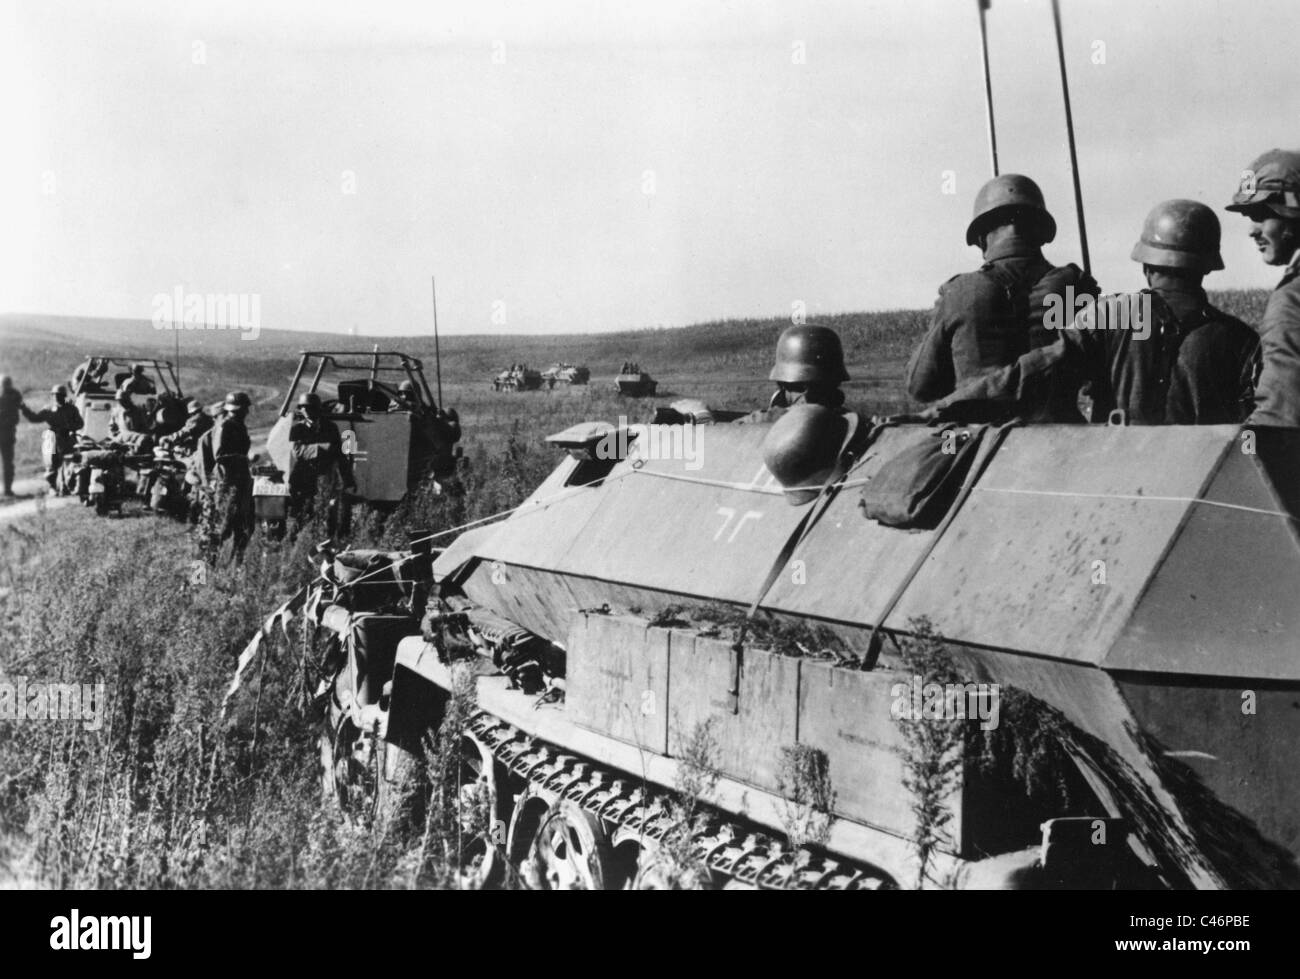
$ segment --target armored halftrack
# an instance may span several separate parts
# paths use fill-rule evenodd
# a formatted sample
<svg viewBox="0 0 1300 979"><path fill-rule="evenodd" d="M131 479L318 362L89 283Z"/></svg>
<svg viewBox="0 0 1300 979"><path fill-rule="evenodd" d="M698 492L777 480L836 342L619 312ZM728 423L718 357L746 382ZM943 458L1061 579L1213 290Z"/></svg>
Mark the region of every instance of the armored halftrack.
<svg viewBox="0 0 1300 979"><path fill-rule="evenodd" d="M641 370L637 364L626 364L614 380L614 387L618 394L629 397L652 397L656 392L658 383L648 372Z"/></svg>
<svg viewBox="0 0 1300 979"><path fill-rule="evenodd" d="M873 426L842 456L839 473L810 496L776 480L763 461L772 425L646 426L629 431L594 423L552 440L568 454L526 502L501 522L465 532L444 551L354 556L316 598L315 616L339 637L341 656L322 744L329 787L341 793L350 773L381 771L377 793L391 800L445 713L453 688L473 687L474 707L460 738L466 793L488 801L490 826L464 854L466 878L488 884L512 863L534 887L663 886L662 849L701 724L713 732L707 817L693 827L694 885L832 888L1059 886L1274 887L1297 884L1300 723L1300 602L1300 431L1237 428L1055 426L970 429L981 449L939 521L910 529L866 518L860 503L867 488L910 452L956 433L912 424ZM956 675L1036 708L1002 715L1008 738L1037 716L1036 747L1059 748L1073 796L1057 808L1019 784L991 778L962 747L944 757L954 781L925 808L908 706L923 679L907 649L927 636L940 641ZM821 627L861 654L837 658L699 627L682 609L708 606L781 627ZM817 796L829 819L814 841L791 837L791 806L807 802L782 766L798 750L819 760L832 789Z"/></svg>
<svg viewBox="0 0 1300 979"><path fill-rule="evenodd" d="M442 479L455 469L454 448L445 441L434 418L435 402L419 359L400 352L304 351L266 441L270 464L255 470L253 497L256 518L270 525L286 519L288 492L287 477L291 467L292 444L290 437L298 394L317 394L327 417L339 427L345 453L351 457L355 490L348 495L348 502L356 501L382 507L395 505L431 470ZM409 382L410 398L404 397L400 385Z"/></svg>
<svg viewBox="0 0 1300 979"><path fill-rule="evenodd" d="M175 417L167 419L168 427L177 427L183 423L185 412L180 384L172 363L164 360L115 358L110 356L91 356L77 367L69 383L70 397L85 421L78 435L89 442L101 443L111 439L110 428L118 408L117 391L130 376L134 364L145 365L145 375L154 390L137 409L146 417L153 419L161 412L168 412Z"/></svg>
<svg viewBox="0 0 1300 979"><path fill-rule="evenodd" d="M542 379L549 387L553 387L557 384L576 385L587 385L590 379L590 371L588 367L559 362L550 366L541 373Z"/></svg>
<svg viewBox="0 0 1300 979"><path fill-rule="evenodd" d="M493 390L498 391L505 391L512 392L537 390L541 387L543 379L542 373L523 364L514 364L497 374L493 381Z"/></svg>

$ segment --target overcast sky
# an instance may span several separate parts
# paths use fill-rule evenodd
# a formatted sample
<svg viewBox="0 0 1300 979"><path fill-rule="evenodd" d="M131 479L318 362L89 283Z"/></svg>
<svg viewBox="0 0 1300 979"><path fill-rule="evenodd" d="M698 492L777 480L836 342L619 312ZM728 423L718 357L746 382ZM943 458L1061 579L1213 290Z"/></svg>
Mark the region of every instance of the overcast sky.
<svg viewBox="0 0 1300 979"><path fill-rule="evenodd" d="M5 217L0 310L149 318L157 293L240 293L260 296L262 326L411 334L429 329L429 274L438 274L440 326L449 333L548 332L682 324L730 316L785 316L798 301L812 313L930 306L940 282L980 261L963 240L975 190L989 175L975 0L524 2L81 2L34 0L0 8L0 94L6 138L0 168ZM1108 291L1141 284L1128 255L1147 209L1166 197L1195 197L1221 209L1246 163L1265 148L1298 145L1300 3L1290 0L1063 0L1065 32L1094 271ZM1028 173L1042 184L1061 229L1048 258L1079 261L1049 0L996 0L988 17L1002 169ZM1245 237L1245 220L1223 211L1226 271L1210 277L1211 287L1270 287L1276 280Z"/></svg>

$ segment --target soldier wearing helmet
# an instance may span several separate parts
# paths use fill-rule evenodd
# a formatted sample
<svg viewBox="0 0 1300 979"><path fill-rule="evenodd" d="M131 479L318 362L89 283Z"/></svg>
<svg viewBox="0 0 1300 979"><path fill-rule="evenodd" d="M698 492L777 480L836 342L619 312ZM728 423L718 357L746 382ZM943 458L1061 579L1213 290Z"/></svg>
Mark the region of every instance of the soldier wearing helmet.
<svg viewBox="0 0 1300 979"><path fill-rule="evenodd" d="M976 198L973 217L966 231L966 244L980 247L985 263L976 271L955 276L941 286L929 329L909 361L906 377L909 394L920 402L937 401L985 372L1010 364L1027 351L1051 344L1056 338L1043 324L1050 305L1061 297L1096 297L1096 281L1072 263L1058 268L1045 259L1040 248L1054 240L1057 226L1035 181L1022 175L1004 174L983 185ZM1069 406L1078 392L1063 389L1052 393L1057 406Z"/></svg>
<svg viewBox="0 0 1300 979"><path fill-rule="evenodd" d="M232 539L236 558L241 557L248 540L251 508L251 476L249 462L250 440L245 421L252 402L245 392L235 391L228 394L223 403L221 417L199 441L199 450L195 454L203 471L203 494L200 524L200 546L207 557L214 558L224 540Z"/></svg>
<svg viewBox="0 0 1300 979"><path fill-rule="evenodd" d="M16 429L23 404L22 394L13 387L10 376L0 376L0 463L3 469L3 497L13 498L14 462L14 452Z"/></svg>
<svg viewBox="0 0 1300 979"><path fill-rule="evenodd" d="M45 466L44 476L52 491L63 494L68 491L68 486L60 486L59 474L62 457L73 452L75 445L75 433L82 428L84 422L81 414L68 399L68 388L61 383L51 389L51 402L48 407L39 411L33 411L23 404L18 407L28 421L35 423L46 423L47 429L42 436L42 453Z"/></svg>
<svg viewBox="0 0 1300 979"><path fill-rule="evenodd" d="M203 406L196 398L189 398L185 405L187 418L183 426L175 432L160 438L159 445L179 453L186 454L193 452L200 438L213 427L213 419L204 411Z"/></svg>
<svg viewBox="0 0 1300 979"><path fill-rule="evenodd" d="M147 399L156 394L155 384L145 375L145 364L135 363L116 391L116 403L110 424L110 433L116 438L139 443L140 439L130 439L131 435L142 435L150 432L152 428L151 410Z"/></svg>
<svg viewBox="0 0 1300 979"><path fill-rule="evenodd" d="M393 411L405 410L410 411L418 411L422 407L416 387L411 380L405 379L398 386L398 396L389 409Z"/></svg>
<svg viewBox="0 0 1300 979"><path fill-rule="evenodd" d="M1243 172L1238 191L1226 209L1243 215L1251 222L1249 232L1266 264L1283 268L1283 277L1270 295L1260 328L1261 355L1253 408L1248 423L1264 426L1300 427L1300 152L1273 149L1259 157Z"/></svg>
<svg viewBox="0 0 1300 979"><path fill-rule="evenodd" d="M412 462L415 467L421 469L427 467L437 480L446 483L453 493L459 493L461 489L458 483L448 482L454 474L457 464L454 447L461 437L458 412L454 409L443 410L435 404L426 405L421 401L415 384L409 378L399 385L399 400L389 409L393 411L410 411L412 415Z"/></svg>
<svg viewBox="0 0 1300 979"><path fill-rule="evenodd" d="M307 520L315 513L317 500L327 501L337 496L340 488L351 493L356 490L351 457L344 454L341 434L336 424L323 414L321 401L318 395L309 392L299 395L295 420L290 429L289 508L291 517L300 522Z"/></svg>
<svg viewBox="0 0 1300 979"><path fill-rule="evenodd" d="M146 374L146 366L142 363L133 363L130 375L123 381L118 390L119 397L124 393L133 401L138 396L142 398L156 394L156 387L154 383Z"/></svg>
<svg viewBox="0 0 1300 979"><path fill-rule="evenodd" d="M767 408L758 410L737 420L738 424L773 422L789 408L799 404L817 404L839 410L846 399L839 386L850 378L845 367L841 339L834 330L824 326L800 324L786 328L778 338L774 365L768 378L778 384Z"/></svg>
<svg viewBox="0 0 1300 979"><path fill-rule="evenodd" d="M1139 424L1208 424L1241 422L1248 410L1257 337L1249 326L1210 305L1201 283L1207 273L1221 268L1219 223L1210 207L1190 200L1170 200L1157 205L1148 216L1130 258L1141 264L1149 288L1136 292L1105 297L1085 307L1051 345L1027 352L1014 363L971 382L940 403L941 410L961 414L970 409L969 402L991 399L1032 420L1067 420L1052 415L1051 392L1068 385L1073 391L1087 381L1092 399L1090 421L1105 421L1121 410L1124 421Z"/></svg>

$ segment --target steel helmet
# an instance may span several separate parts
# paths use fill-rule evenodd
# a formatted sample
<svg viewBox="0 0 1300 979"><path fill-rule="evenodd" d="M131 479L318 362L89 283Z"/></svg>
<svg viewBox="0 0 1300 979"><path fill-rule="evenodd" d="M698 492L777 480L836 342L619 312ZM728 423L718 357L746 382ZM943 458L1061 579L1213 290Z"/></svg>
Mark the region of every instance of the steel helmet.
<svg viewBox="0 0 1300 979"><path fill-rule="evenodd" d="M772 426L764 440L762 450L765 466L787 492L787 497L792 504L806 503L815 498L834 473L844 445L850 434L850 418L842 413L823 405L800 404L787 410Z"/></svg>
<svg viewBox="0 0 1300 979"><path fill-rule="evenodd" d="M315 409L320 409L321 405L321 400L317 394L310 392L305 392L300 394L297 400L297 407L302 408L307 407Z"/></svg>
<svg viewBox="0 0 1300 979"><path fill-rule="evenodd" d="M203 406L197 398L189 398L186 403L187 414L191 416L199 414L203 410Z"/></svg>
<svg viewBox="0 0 1300 979"><path fill-rule="evenodd" d="M398 386L398 392L407 393L415 394L417 389L411 380L407 379L402 381Z"/></svg>
<svg viewBox="0 0 1300 979"><path fill-rule="evenodd" d="M247 409L251 407L251 401L247 393L240 391L229 392L225 399L223 406L224 410Z"/></svg>
<svg viewBox="0 0 1300 979"><path fill-rule="evenodd" d="M67 396L69 392L67 386L63 384L57 384L51 388L51 394L58 396L60 395Z"/></svg>
<svg viewBox="0 0 1300 979"><path fill-rule="evenodd" d="M1131 254L1132 260L1149 265L1208 272L1223 269L1224 265L1220 254L1221 222L1208 206L1192 200L1174 199L1159 204L1147 215L1140 237Z"/></svg>
<svg viewBox="0 0 1300 979"><path fill-rule="evenodd" d="M1037 184L1030 178L1017 174L1003 174L985 183L976 196L973 215L966 234L966 244L976 246L978 237L1010 209L1023 209L1037 216L1041 242L1045 244L1054 240L1057 231L1055 220L1046 208L1043 195Z"/></svg>
<svg viewBox="0 0 1300 979"><path fill-rule="evenodd" d="M837 333L828 327L809 325L797 325L786 328L778 339L774 366L769 375L770 380L783 383L798 384L814 383L836 385L849 379L844 363L841 341Z"/></svg>
<svg viewBox="0 0 1300 979"><path fill-rule="evenodd" d="M1287 218L1300 218L1300 152L1273 149L1258 157L1243 173L1232 202L1225 208L1230 211L1243 212L1256 205L1266 205L1278 215Z"/></svg>

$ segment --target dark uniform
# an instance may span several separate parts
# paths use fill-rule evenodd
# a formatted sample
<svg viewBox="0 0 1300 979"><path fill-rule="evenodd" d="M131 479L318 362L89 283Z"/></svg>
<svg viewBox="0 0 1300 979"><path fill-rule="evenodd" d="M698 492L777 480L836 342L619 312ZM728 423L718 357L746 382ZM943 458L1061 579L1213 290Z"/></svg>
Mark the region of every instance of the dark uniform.
<svg viewBox="0 0 1300 979"><path fill-rule="evenodd" d="M1009 365L976 379L940 403L945 408L987 399L1006 403L1023 417L1052 420L1051 393L1088 383L1092 402L1090 421L1102 422L1120 409L1126 422L1137 424L1206 424L1244 420L1258 339L1251 327L1212 306L1199 282L1206 272L1221 268L1219 223L1207 206L1177 199L1159 204L1150 214L1131 258L1142 263L1153 288L1102 298L1094 307L1085 309L1051 346L1033 349Z"/></svg>
<svg viewBox="0 0 1300 979"><path fill-rule="evenodd" d="M3 472L3 496L8 497L13 496L14 467L14 452L16 437L16 429L20 416L23 401L21 393L13 388L9 377L4 377L0 387L0 462Z"/></svg>
<svg viewBox="0 0 1300 979"><path fill-rule="evenodd" d="M1004 174L984 184L976 198L973 217L966 230L966 244L982 248L985 263L975 272L956 275L941 286L929 328L910 359L905 377L910 396L920 402L932 402L946 397L984 373L1009 365L1028 351L1052 344L1057 339L1045 322L1054 305L1060 327L1073 319L1081 296L1095 297L1099 291L1094 280L1074 264L1056 267L1045 259L1040 248L1055 238L1056 225L1035 182L1020 174ZM1051 412L1078 420L1077 391L1063 387L1050 395Z"/></svg>
<svg viewBox="0 0 1300 979"><path fill-rule="evenodd" d="M42 440L42 453L45 466L44 476L51 489L59 490L59 473L62 457L74 450L76 442L75 435L83 426L84 422L81 414L66 398L66 389L61 386L56 389L54 402L48 407L39 411L32 411L24 405L20 405L21 413L32 423L43 423L48 426Z"/></svg>
<svg viewBox="0 0 1300 979"><path fill-rule="evenodd" d="M342 452L342 438L338 428L329 418L317 416L299 416L290 429L291 454L290 459L289 483L291 515L300 520L308 520L315 511L317 500L328 501L337 491L340 483L345 490L355 488L352 473L351 459Z"/></svg>
<svg viewBox="0 0 1300 979"><path fill-rule="evenodd" d="M1254 380L1258 369L1261 337L1249 325L1216 309L1207 302L1200 311L1193 313L1192 327L1180 347L1170 383L1165 420L1171 424L1239 424L1249 416L1254 405Z"/></svg>
<svg viewBox="0 0 1300 979"><path fill-rule="evenodd" d="M214 558L224 540L233 539L236 557L241 555L248 541L251 506L251 478L248 455L251 444L242 411L232 411L231 406L237 403L228 398L224 414L200 441L200 451L207 444L209 458L203 461L211 465L207 472L200 523L201 547L209 558ZM244 395L243 410L247 410L248 400Z"/></svg>
<svg viewBox="0 0 1300 979"><path fill-rule="evenodd" d="M1072 263L1058 268L1046 260L1035 242L1013 237L989 250L979 271L955 276L941 287L929 329L907 365L908 394L920 402L938 401L985 372L1010 364L1027 351L1049 345L1057 339L1055 333L1043 324L1052 296L1063 302L1071 288L1075 297L1097 295L1097 285L1093 279ZM1056 402L1066 407L1073 402L1075 391L1061 390ZM1069 308L1065 320L1073 319L1074 310Z"/></svg>
<svg viewBox="0 0 1300 979"><path fill-rule="evenodd" d="M205 412L200 410L190 414L184 425L177 431L163 437L159 440L161 445L182 454L188 454L194 451L200 438L214 426L214 420Z"/></svg>

